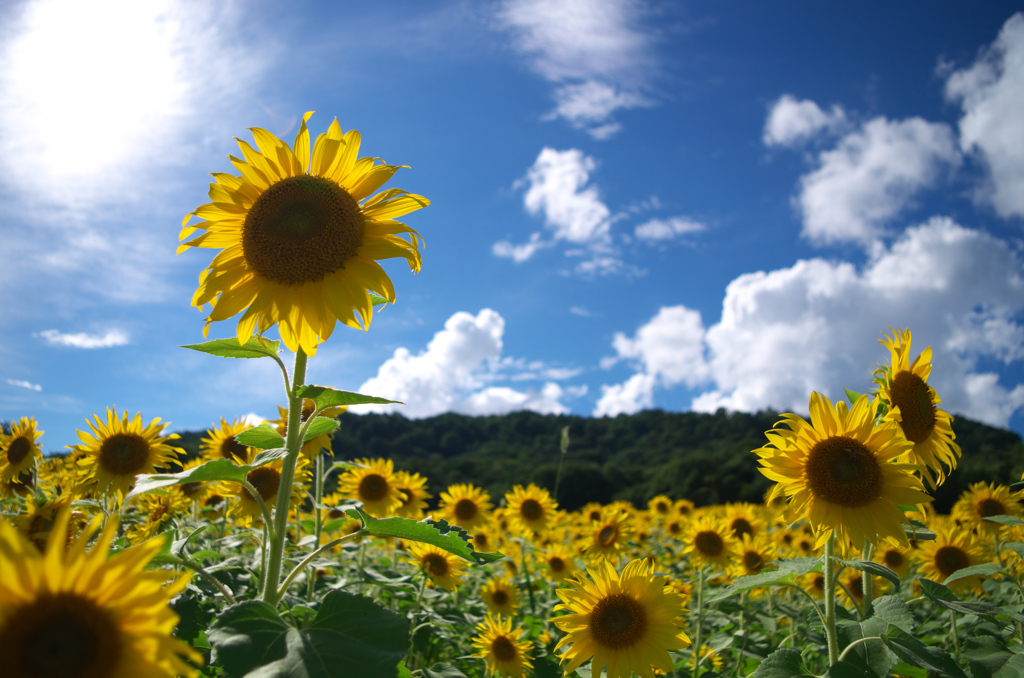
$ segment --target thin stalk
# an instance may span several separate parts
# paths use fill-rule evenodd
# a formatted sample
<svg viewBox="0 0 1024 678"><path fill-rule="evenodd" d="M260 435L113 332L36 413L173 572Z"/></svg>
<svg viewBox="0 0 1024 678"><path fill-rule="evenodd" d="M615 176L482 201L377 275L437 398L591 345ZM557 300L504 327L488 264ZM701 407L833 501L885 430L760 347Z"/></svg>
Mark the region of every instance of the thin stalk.
<svg viewBox="0 0 1024 678"><path fill-rule="evenodd" d="M882 638L873 636L859 638L852 642L847 646L839 657L838 661L843 661L852 648L860 644L866 643L870 641L882 641Z"/></svg>
<svg viewBox="0 0 1024 678"><path fill-rule="evenodd" d="M699 674L699 667L702 658L701 651L702 642L703 602L703 593L705 569L703 565L698 568L697 599L697 619L695 633L692 677L697 678Z"/></svg>
<svg viewBox="0 0 1024 678"><path fill-rule="evenodd" d="M264 525L269 527L271 538L274 533L272 525L273 521L270 511L265 501L260 493L246 478L242 478L239 482L246 491L253 497L260 509L264 521Z"/></svg>
<svg viewBox="0 0 1024 678"><path fill-rule="evenodd" d="M279 588L284 552L284 546L292 487L302 440L300 435L302 399L296 395L300 387L304 385L307 357L301 347L296 352L293 373L292 388L288 395L288 415L285 435L287 454L283 461L277 504L274 519L274 530L267 565L263 590L262 600L276 607L280 599L281 592Z"/></svg>
<svg viewBox="0 0 1024 678"><path fill-rule="evenodd" d="M950 621L950 625L952 633L952 637L954 646L955 654L960 655L960 645L958 632L956 624L956 615L954 610L950 609L949 611Z"/></svg>
<svg viewBox="0 0 1024 678"><path fill-rule="evenodd" d="M838 660L838 642L836 628L835 595L836 582L835 563L833 559L835 536L833 531L825 545L824 560L825 592L825 619L824 628L827 640L829 657L829 666L834 665Z"/></svg>
<svg viewBox="0 0 1024 678"><path fill-rule="evenodd" d="M314 547L314 552L318 551L320 547L322 528L322 516L320 506L322 501L323 487L323 454L318 453L316 459L316 466L314 504L314 534L315 538ZM307 601L312 601L315 585L315 583L312 570L307 576Z"/></svg>
<svg viewBox="0 0 1024 678"><path fill-rule="evenodd" d="M862 575L863 611L863 618L866 619L870 616L873 602L873 579L870 573L865 571ZM871 561L873 556L873 546L866 538L861 556L864 561Z"/></svg>
<svg viewBox="0 0 1024 678"><path fill-rule="evenodd" d="M739 630L743 638L742 644L736 657L736 665L734 675L735 678L739 678L743 662L742 658L748 638L748 634L745 628L745 615L744 613L746 605L747 591L741 592L740 601Z"/></svg>
<svg viewBox="0 0 1024 678"><path fill-rule="evenodd" d="M285 579L278 592L278 599L282 597L287 589L298 573L322 553L342 543L364 536L368 532L365 528L332 541L318 548L304 558L300 563L295 566Z"/></svg>
<svg viewBox="0 0 1024 678"><path fill-rule="evenodd" d="M175 560L175 564L183 566L196 572L205 578L209 582L217 588L230 605L236 605L237 601L225 586L208 572L200 566L188 560L179 557L171 556Z"/></svg>
<svg viewBox="0 0 1024 678"><path fill-rule="evenodd" d="M521 561L530 603L531 614L535 616L536 615L535 604L535 598L533 588L527 563L527 553L529 546L529 540L524 537L523 542L522 558Z"/></svg>

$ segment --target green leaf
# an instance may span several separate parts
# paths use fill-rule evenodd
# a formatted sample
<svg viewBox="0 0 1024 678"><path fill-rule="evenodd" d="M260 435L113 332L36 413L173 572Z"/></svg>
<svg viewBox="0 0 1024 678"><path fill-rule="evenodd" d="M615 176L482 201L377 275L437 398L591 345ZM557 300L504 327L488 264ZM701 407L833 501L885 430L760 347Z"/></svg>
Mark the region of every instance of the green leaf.
<svg viewBox="0 0 1024 678"><path fill-rule="evenodd" d="M763 571L759 574L747 576L736 579L733 583L721 590L709 603L714 603L741 592L760 587L795 584L796 577L813 572L821 572L822 558L802 557L803 558L781 559L775 561L768 566L777 565L777 569Z"/></svg>
<svg viewBox="0 0 1024 678"><path fill-rule="evenodd" d="M899 595L885 595L873 600L874 617L884 620L889 624L896 626L908 633L913 633L914 620L912 612L904 600Z"/></svg>
<svg viewBox="0 0 1024 678"><path fill-rule="evenodd" d="M892 675L897 676L905 676L911 678L928 678L929 674L927 670L912 666L903 662L900 662L892 667Z"/></svg>
<svg viewBox="0 0 1024 678"><path fill-rule="evenodd" d="M875 678L874 674L870 673L846 660L838 662L830 667L826 675L832 678Z"/></svg>
<svg viewBox="0 0 1024 678"><path fill-rule="evenodd" d="M1024 481L1018 481L1010 485L1010 490L1015 493L1024 490Z"/></svg>
<svg viewBox="0 0 1024 678"><path fill-rule="evenodd" d="M863 394L857 392L850 389L844 387L845 393L851 405L855 403Z"/></svg>
<svg viewBox="0 0 1024 678"><path fill-rule="evenodd" d="M380 607L368 598L335 590L326 595L315 617L306 628L299 630L287 624L270 605L260 601L248 601L225 609L212 625L209 635L217 664L223 668L228 678L286 676L309 678L399 678L399 664L409 645L407 622L403 618Z"/></svg>
<svg viewBox="0 0 1024 678"><path fill-rule="evenodd" d="M257 454L249 468L257 468L264 465L285 457L288 452L286 448L280 447L282 448L263 449Z"/></svg>
<svg viewBox="0 0 1024 678"><path fill-rule="evenodd" d="M997 515L985 517L986 520L1006 526L1020 526L1024 525L1024 521L1015 516L1005 515Z"/></svg>
<svg viewBox="0 0 1024 678"><path fill-rule="evenodd" d="M219 339L195 345L183 345L182 347L221 357L234 358L278 357L280 341L274 341L258 336L252 336L244 345L240 345L237 338Z"/></svg>
<svg viewBox="0 0 1024 678"><path fill-rule="evenodd" d="M382 305L387 303L387 299L371 292L368 292L372 305L375 306Z"/></svg>
<svg viewBox="0 0 1024 678"><path fill-rule="evenodd" d="M902 526L908 538L919 540L924 540L929 541L937 539L936 533L920 522L909 518L909 524L903 524Z"/></svg>
<svg viewBox="0 0 1024 678"><path fill-rule="evenodd" d="M269 449L285 447L285 440L278 432L275 426L266 421L258 426L242 432L235 436L236 441L243 445L260 449Z"/></svg>
<svg viewBox="0 0 1024 678"><path fill-rule="evenodd" d="M948 587L923 578L918 581L925 596L941 606L961 613L987 616L989 621L995 621L994 616L1005 613L1001 608L989 603L981 602L969 602L961 601Z"/></svg>
<svg viewBox="0 0 1024 678"><path fill-rule="evenodd" d="M788 648L780 648L766 657L749 678L791 678L814 675L804 669L801 652Z"/></svg>
<svg viewBox="0 0 1024 678"><path fill-rule="evenodd" d="M306 385L299 388L295 395L313 400L318 410L330 407L345 406L364 404L405 404L398 401L389 400L382 398L344 391L340 391L324 387L312 385Z"/></svg>
<svg viewBox="0 0 1024 678"><path fill-rule="evenodd" d="M841 648L845 648L855 641L865 638L876 638L880 640L872 640L861 643L853 648L844 661L869 676L888 676L890 667L897 663L898 659L884 644L883 637L889 626L888 622L880 617L874 616L862 622L853 619L837 620L837 631Z"/></svg>
<svg viewBox="0 0 1024 678"><path fill-rule="evenodd" d="M967 678L967 676L951 656L938 648L927 646L916 638L896 626L890 625L885 638L886 646L903 661L916 667L954 678Z"/></svg>
<svg viewBox="0 0 1024 678"><path fill-rule="evenodd" d="M179 540L174 540L170 548L170 553L176 556L181 557L182 552L191 539L205 531L210 526L206 525L202 525L193 531L184 538Z"/></svg>
<svg viewBox="0 0 1024 678"><path fill-rule="evenodd" d="M439 663L434 665L429 669L426 668L422 669L422 678L466 678L466 675L450 664L446 663Z"/></svg>
<svg viewBox="0 0 1024 678"><path fill-rule="evenodd" d="M845 566L878 576L885 578L898 590L900 586L900 577L890 569L883 565L872 561L867 561L860 559L854 559L847 561L841 561Z"/></svg>
<svg viewBox="0 0 1024 678"><path fill-rule="evenodd" d="M1012 652L1000 638L992 636L979 636L965 639L962 645L962 656L968 660L974 678L1015 678L1024 675L1024 655Z"/></svg>
<svg viewBox="0 0 1024 678"><path fill-rule="evenodd" d="M1020 542L1011 542L1003 545L1004 549L1010 550L1016 554L1019 558L1024 559L1024 543Z"/></svg>
<svg viewBox="0 0 1024 678"><path fill-rule="evenodd" d="M952 582L961 579L972 576L990 576L1004 571L1002 567L997 563L985 563L981 564L959 569L944 580L943 584L947 585Z"/></svg>
<svg viewBox="0 0 1024 678"><path fill-rule="evenodd" d="M499 553L479 553L471 548L468 533L456 526L450 526L445 520L437 521L430 520L416 521L408 518L394 517L378 519L366 514L360 507L346 508L346 513L352 517L362 520L364 528L373 536L398 538L432 544L472 562L483 564L499 560L505 556Z"/></svg>
<svg viewBox="0 0 1024 678"><path fill-rule="evenodd" d="M136 476L136 483L134 488L126 497L126 501L135 496L163 487L179 484L195 482L226 480L238 482L245 478L251 467L246 465L238 465L228 459L216 459L205 463L192 469L172 474L144 474Z"/></svg>
<svg viewBox="0 0 1024 678"><path fill-rule="evenodd" d="M331 432L339 426L338 421L332 418L326 417L316 417L310 424L304 437L304 442L311 440L320 435Z"/></svg>

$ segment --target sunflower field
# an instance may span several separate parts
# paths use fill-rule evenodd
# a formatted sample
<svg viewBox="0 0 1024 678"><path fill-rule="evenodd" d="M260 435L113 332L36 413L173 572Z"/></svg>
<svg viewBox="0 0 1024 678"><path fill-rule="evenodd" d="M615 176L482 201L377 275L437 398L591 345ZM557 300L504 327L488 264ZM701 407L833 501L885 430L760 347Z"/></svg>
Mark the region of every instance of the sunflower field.
<svg viewBox="0 0 1024 678"><path fill-rule="evenodd" d="M201 456L189 461L164 423L112 408L91 417L66 457L43 457L37 421L25 416L0 434L0 674L10 678L321 677L483 678L493 676L676 676L992 678L1024 675L1024 533L1019 484L1002 477L970 486L947 515L935 514L931 499L962 457L947 413L929 382L931 349L912 356L910 330L894 330L882 340L892 359L874 373L874 391L835 402L816 392L809 397L809 418L784 413L749 460L774 485L761 502L702 506L664 493L637 507L627 502L591 503L574 512L559 509L560 473L550 488L518 485L499 497L472 483L452 484L433 498L426 478L382 457L336 461L330 437L348 406L392 401L314 384L307 376L309 361L338 324L368 330L376 305L395 301L394 285L377 261L399 257L419 271L421 236L396 218L430 204L426 198L394 188L376 192L399 168L358 156L361 136L334 123L311 143L307 114L291 147L264 130L253 130L257 149L240 140L241 158L229 158L238 174L215 174L207 202L184 218L180 248L220 249L200 277L192 305L209 311L205 327L241 314L234 337L184 347L222 358L273 360L280 366L287 404L277 419L254 427L225 419L205 433ZM572 444L568 427L560 439L562 459ZM281 342L295 355L290 370L282 358ZM263 336L276 326L280 342Z"/></svg>

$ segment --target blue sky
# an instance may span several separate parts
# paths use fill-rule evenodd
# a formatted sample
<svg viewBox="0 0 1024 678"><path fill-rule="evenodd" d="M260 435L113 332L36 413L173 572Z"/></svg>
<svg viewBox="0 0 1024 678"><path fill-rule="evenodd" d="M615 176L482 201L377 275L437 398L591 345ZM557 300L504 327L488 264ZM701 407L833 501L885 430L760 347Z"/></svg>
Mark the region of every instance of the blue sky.
<svg viewBox="0 0 1024 678"><path fill-rule="evenodd" d="M844 386L863 391L887 351L876 341L889 326L911 328L915 352L933 346L932 383L951 412L1024 432L1024 17L1013 3L809 3L506 0L493 2L241 3L36 0L0 8L0 291L0 420L35 415L50 451L74 443L86 417L112 406L173 422L169 430L206 428L223 416L275 417L282 390L273 363L221 360L177 347L202 341L202 313L188 305L209 251L174 254L182 216L207 201L208 173L231 171L227 158L250 127L263 127L292 142L302 112L315 110L310 131L323 132L332 119L363 134L362 152L407 166L388 184L430 197L433 205L406 218L427 240L420 274L388 261L399 299L377 315L367 333L341 327L309 363L311 382L406 401L399 411L416 418L451 411L485 415L521 409L603 416L655 407L671 410L804 410L812 389L840 398ZM234 335L233 320L212 326L210 338Z"/></svg>

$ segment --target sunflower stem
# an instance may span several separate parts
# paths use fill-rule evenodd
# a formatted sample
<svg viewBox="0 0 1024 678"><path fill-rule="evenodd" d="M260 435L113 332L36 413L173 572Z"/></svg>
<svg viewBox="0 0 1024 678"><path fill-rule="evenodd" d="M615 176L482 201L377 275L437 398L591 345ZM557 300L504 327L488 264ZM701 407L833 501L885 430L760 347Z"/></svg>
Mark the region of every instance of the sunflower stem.
<svg viewBox="0 0 1024 678"><path fill-rule="evenodd" d="M954 610L950 608L949 612L950 620L950 625L955 654L960 655L960 645L958 632L956 624L956 614Z"/></svg>
<svg viewBox="0 0 1024 678"><path fill-rule="evenodd" d="M276 607L283 592L279 590L290 501L295 472L302 441L300 435L302 407L302 398L297 396L297 391L304 385L307 359L308 358L300 346L296 352L291 389L288 393L288 414L285 437L287 453L283 461L281 476L274 519L274 526L264 581L262 600Z"/></svg>
<svg viewBox="0 0 1024 678"><path fill-rule="evenodd" d="M697 593L697 617L694 641L693 666L692 673L693 678L699 677L699 667L702 658L701 653L702 638L703 606L703 593L705 569L703 565L698 568Z"/></svg>
<svg viewBox="0 0 1024 678"><path fill-rule="evenodd" d="M833 556L834 551L835 533L833 532L825 543L824 560L824 573L825 619L824 627L828 645L829 667L838 662L838 642L836 628L835 595L836 581L835 564Z"/></svg>
<svg viewBox="0 0 1024 678"><path fill-rule="evenodd" d="M323 454L318 452L316 459L315 492L314 511L314 522L315 526L314 531L315 540L314 545L314 553L319 552L322 532L322 515L320 507L322 502L323 486ZM312 568L307 581L307 601L312 601L315 585Z"/></svg>
<svg viewBox="0 0 1024 678"><path fill-rule="evenodd" d="M866 619L870 616L873 602L873 579L869 572L865 571L862 574L863 612L863 618ZM866 538L862 554L862 559L866 561L871 561L873 557L873 546Z"/></svg>
<svg viewBox="0 0 1024 678"><path fill-rule="evenodd" d="M535 616L536 615L535 604L535 597L527 563L527 553L529 546L529 540L524 536L522 554L522 567L526 583L526 586L530 602L531 614Z"/></svg>

